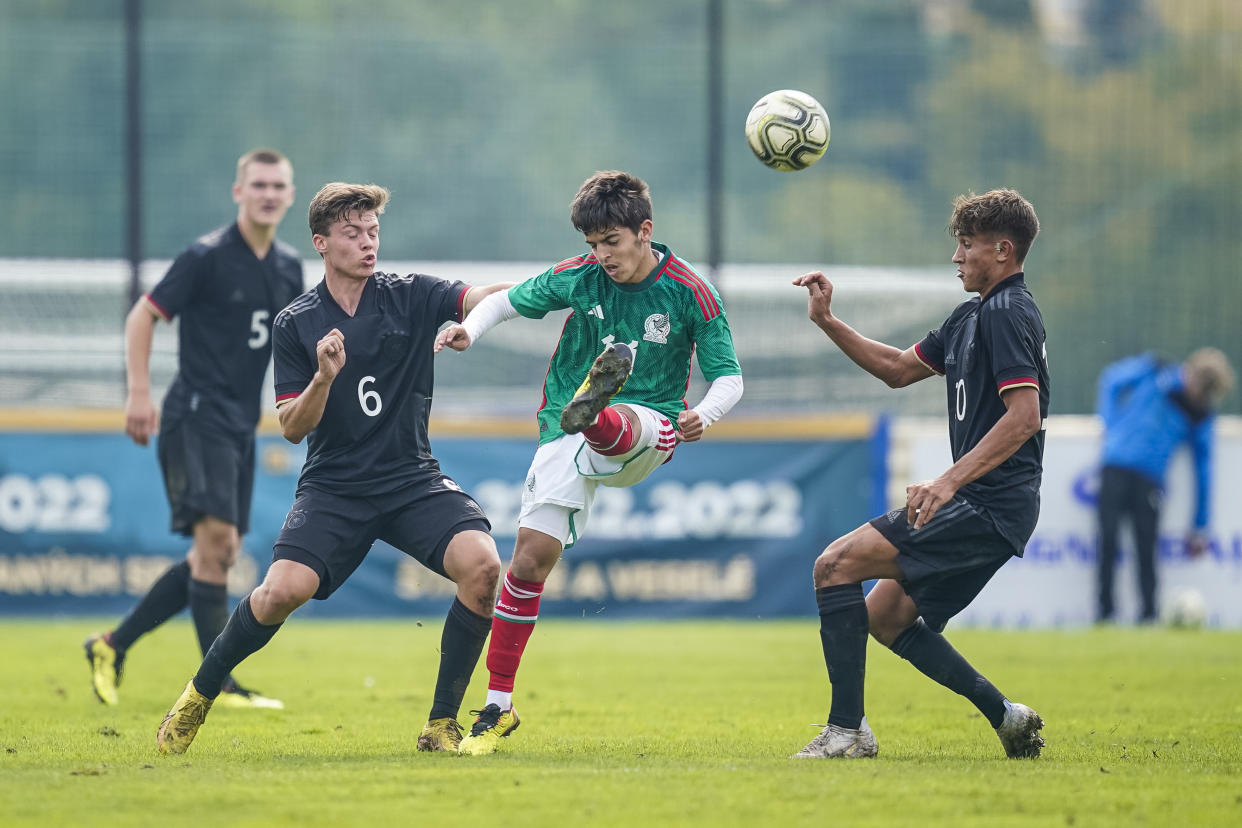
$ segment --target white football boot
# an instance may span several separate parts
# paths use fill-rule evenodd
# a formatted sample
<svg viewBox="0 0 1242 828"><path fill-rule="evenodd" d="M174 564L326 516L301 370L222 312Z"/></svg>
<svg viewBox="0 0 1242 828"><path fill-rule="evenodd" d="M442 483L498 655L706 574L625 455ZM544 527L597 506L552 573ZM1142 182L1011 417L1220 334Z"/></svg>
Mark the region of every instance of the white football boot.
<svg viewBox="0 0 1242 828"><path fill-rule="evenodd" d="M878 755L878 744L864 716L858 729L849 729L830 724L826 725L819 735L790 758L870 758Z"/></svg>

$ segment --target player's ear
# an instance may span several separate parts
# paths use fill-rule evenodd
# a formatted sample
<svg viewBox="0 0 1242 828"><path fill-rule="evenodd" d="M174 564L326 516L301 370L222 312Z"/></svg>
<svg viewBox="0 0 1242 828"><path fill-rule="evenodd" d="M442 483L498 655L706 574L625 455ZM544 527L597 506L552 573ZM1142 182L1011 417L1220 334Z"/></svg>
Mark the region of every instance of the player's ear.
<svg viewBox="0 0 1242 828"><path fill-rule="evenodd" d="M237 204L241 204L242 188L242 183L236 180L232 186L232 195L233 201Z"/></svg>
<svg viewBox="0 0 1242 828"><path fill-rule="evenodd" d="M646 243L651 241L653 232L653 222L650 218L642 222L639 227L638 238L641 243Z"/></svg>
<svg viewBox="0 0 1242 828"><path fill-rule="evenodd" d="M312 244L316 251L322 255L326 252L327 245L326 238L319 234L312 234Z"/></svg>

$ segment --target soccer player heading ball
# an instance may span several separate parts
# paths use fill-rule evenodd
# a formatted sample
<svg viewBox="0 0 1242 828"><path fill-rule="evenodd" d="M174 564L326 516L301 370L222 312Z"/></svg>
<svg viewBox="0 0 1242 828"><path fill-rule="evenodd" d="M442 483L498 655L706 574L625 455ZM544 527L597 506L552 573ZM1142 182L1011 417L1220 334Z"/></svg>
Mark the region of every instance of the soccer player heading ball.
<svg viewBox="0 0 1242 828"><path fill-rule="evenodd" d="M464 351L494 325L517 316L541 318L551 311L572 309L552 358L544 385L544 404L538 413L539 445L526 479L513 558L493 616L487 664L490 675L487 699L459 752L467 754L490 754L520 724L512 699L516 672L537 617L544 583L564 549L572 546L586 527L596 486L628 487L637 484L670 459L678 442L693 442L734 405L743 393L741 373L721 300L715 288L665 245L653 242L652 206L647 186L640 178L618 171L597 172L582 185L571 206L571 221L584 236L591 252L565 260L532 279L485 298L463 324L448 327L438 335L434 348ZM702 401L688 410L682 397L689 379L692 354L710 385Z"/></svg>
<svg viewBox="0 0 1242 828"><path fill-rule="evenodd" d="M1010 702L963 658L941 634L947 622L970 603L997 570L1014 555L1021 555L1038 518L1045 420L1050 399L1043 319L1024 281L1023 262L1040 226L1032 205L1013 189L956 199L950 227L957 243L953 259L965 290L979 295L959 305L939 328L905 351L864 337L831 313L833 286L820 271L802 275L792 282L809 290L808 315L849 358L891 387L902 387L938 374L945 377L953 465L936 479L907 486L907 506L878 517L831 543L815 561L813 575L820 620L820 637L832 691L829 719L822 732L794 756L798 758L858 758L876 756L879 747L864 715L863 690L868 633L936 681L971 700L991 724L1010 758L1037 757L1043 745L1041 718L1027 706ZM880 579L864 599L862 581Z"/></svg>

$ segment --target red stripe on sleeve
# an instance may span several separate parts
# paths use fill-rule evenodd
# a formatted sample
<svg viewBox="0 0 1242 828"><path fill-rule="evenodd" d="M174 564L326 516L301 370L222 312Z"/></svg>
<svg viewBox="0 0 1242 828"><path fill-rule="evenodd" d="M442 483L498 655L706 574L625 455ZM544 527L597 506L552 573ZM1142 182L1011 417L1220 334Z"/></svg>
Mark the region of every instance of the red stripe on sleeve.
<svg viewBox="0 0 1242 828"><path fill-rule="evenodd" d="M172 316L151 297L150 294L145 294L143 298L152 306L165 321L171 321Z"/></svg>
<svg viewBox="0 0 1242 828"><path fill-rule="evenodd" d="M921 347L921 343L916 343L914 347L916 357L930 369L940 375L944 375L944 370L942 365L938 365L932 362L924 353Z"/></svg>
<svg viewBox="0 0 1242 828"><path fill-rule="evenodd" d="M457 301L457 308L456 321L460 322L464 320L465 312L465 299L471 287L468 286L462 290Z"/></svg>
<svg viewBox="0 0 1242 828"><path fill-rule="evenodd" d="M690 285L695 291L706 318L710 319L720 313L719 305L707 284L683 263L674 257L670 257L667 268L671 275L684 277L677 280Z"/></svg>

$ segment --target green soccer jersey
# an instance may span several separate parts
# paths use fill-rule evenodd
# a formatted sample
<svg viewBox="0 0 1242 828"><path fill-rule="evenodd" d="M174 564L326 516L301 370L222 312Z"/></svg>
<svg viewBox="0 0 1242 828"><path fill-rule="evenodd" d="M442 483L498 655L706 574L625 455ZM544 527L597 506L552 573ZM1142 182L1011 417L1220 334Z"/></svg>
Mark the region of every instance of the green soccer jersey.
<svg viewBox="0 0 1242 828"><path fill-rule="evenodd" d="M563 261L545 272L510 289L507 296L520 315L538 319L555 310L571 308L544 383L544 399L538 414L540 444L561 436L560 415L586 377L595 358L612 342L626 343L634 352L634 367L623 388L613 401L640 404L661 412L675 424L679 413L687 407L684 397L689 382L691 357L695 355L706 381L741 373L721 299L714 287L664 245L652 243L661 260L649 276L638 284L619 284L613 281L590 253Z"/></svg>

